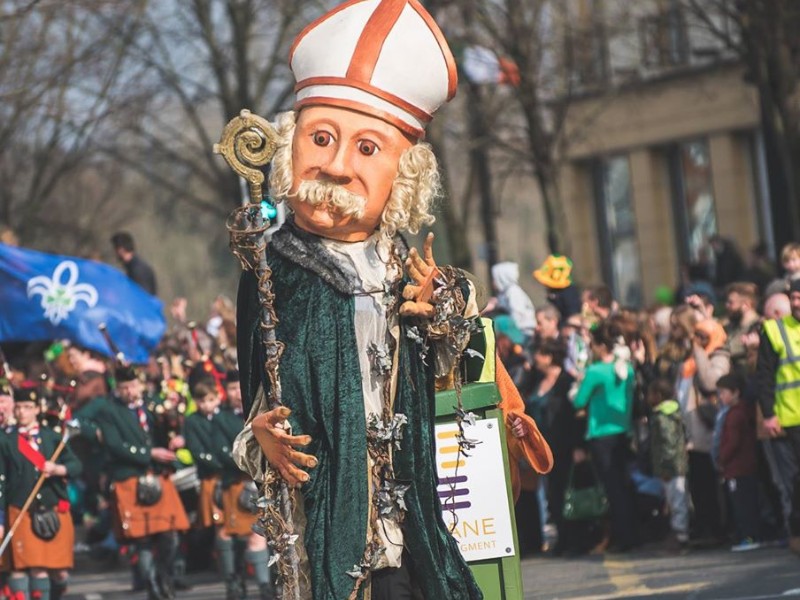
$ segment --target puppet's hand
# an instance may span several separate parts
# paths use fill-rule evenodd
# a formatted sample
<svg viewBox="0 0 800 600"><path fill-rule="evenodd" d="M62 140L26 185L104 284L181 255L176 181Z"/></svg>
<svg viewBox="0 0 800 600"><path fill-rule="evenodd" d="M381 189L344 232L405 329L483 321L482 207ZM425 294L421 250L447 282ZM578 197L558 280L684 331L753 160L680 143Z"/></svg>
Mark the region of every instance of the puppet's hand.
<svg viewBox="0 0 800 600"><path fill-rule="evenodd" d="M526 437L528 433L527 427L524 421L520 418L512 413L507 420L507 424L510 429L512 434L515 438L520 439Z"/></svg>
<svg viewBox="0 0 800 600"><path fill-rule="evenodd" d="M297 451L293 447L303 447L311 443L311 437L307 435L295 436L287 434L284 430L285 419L292 413L287 407L279 407L255 417L252 422L252 430L270 465L277 470L290 487L296 487L308 481L309 475L299 467L312 468L317 465L317 459L313 456Z"/></svg>
<svg viewBox="0 0 800 600"><path fill-rule="evenodd" d="M406 316L430 318L434 316L434 308L430 301L433 294L434 284L434 278L440 273L434 260L432 249L434 234L430 232L425 240L423 248L423 256L421 257L415 248L411 249L405 264L407 272L414 284L410 283L403 289L403 297L406 301L400 307L400 316Z"/></svg>

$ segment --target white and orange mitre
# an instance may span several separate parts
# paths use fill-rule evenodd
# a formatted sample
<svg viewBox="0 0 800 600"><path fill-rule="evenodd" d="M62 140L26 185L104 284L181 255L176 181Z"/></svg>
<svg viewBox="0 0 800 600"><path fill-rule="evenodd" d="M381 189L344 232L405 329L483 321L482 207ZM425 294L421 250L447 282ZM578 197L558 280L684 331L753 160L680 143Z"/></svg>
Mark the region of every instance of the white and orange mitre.
<svg viewBox="0 0 800 600"><path fill-rule="evenodd" d="M349 0L307 26L295 39L290 52L290 65L296 79L296 109L314 105L326 105L351 109L377 117L388 122L415 138L421 139L435 111L455 95L457 84L456 64L443 34L431 16L417 0Z"/></svg>

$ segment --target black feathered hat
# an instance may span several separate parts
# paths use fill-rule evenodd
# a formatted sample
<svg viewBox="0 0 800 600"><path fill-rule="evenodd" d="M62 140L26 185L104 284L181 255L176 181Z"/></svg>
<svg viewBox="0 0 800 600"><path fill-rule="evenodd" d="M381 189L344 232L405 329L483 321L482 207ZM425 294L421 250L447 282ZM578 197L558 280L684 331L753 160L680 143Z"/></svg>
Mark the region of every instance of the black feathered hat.
<svg viewBox="0 0 800 600"><path fill-rule="evenodd" d="M118 362L115 366L114 372L114 376L117 383L132 381L140 378L140 370L133 366Z"/></svg>
<svg viewBox="0 0 800 600"><path fill-rule="evenodd" d="M19 387L14 388L13 398L15 403L24 402L33 402L39 406L41 397L37 388L32 382L25 382Z"/></svg>

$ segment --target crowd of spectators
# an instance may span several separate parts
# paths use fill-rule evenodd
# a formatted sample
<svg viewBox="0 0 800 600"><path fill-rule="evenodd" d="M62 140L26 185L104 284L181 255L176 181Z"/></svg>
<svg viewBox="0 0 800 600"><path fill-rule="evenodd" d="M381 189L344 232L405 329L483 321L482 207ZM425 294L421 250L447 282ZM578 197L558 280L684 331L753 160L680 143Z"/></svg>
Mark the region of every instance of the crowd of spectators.
<svg viewBox="0 0 800 600"><path fill-rule="evenodd" d="M800 484L797 480L800 442L800 244L787 244L780 255L783 277L774 276L758 247L749 261L738 259L731 243L716 237L711 245L717 260L716 276L695 267L669 300L645 309L620 306L607 285L591 285L580 291L571 278L572 263L565 257L552 256L533 275L547 290L548 302L519 319L519 308L504 316L502 306L492 305L501 356L525 399L527 413L536 418L554 453L555 467L549 475L528 481L529 491L516 506L519 523L527 523L520 546L530 551L572 555L613 551L625 552L653 542L670 552L686 552L693 548L726 545L739 552L771 545L787 545L800 552ZM563 504L567 488L591 487L599 482L609 507L604 518L565 519ZM526 336L519 322L536 322L534 333ZM516 307L527 306L517 297Z"/></svg>

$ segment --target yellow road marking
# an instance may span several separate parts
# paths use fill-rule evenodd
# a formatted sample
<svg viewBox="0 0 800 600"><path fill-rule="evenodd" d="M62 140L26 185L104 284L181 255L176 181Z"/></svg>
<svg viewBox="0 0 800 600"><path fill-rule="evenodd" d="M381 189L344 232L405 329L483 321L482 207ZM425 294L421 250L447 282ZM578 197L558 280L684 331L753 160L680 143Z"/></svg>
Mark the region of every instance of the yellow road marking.
<svg viewBox="0 0 800 600"><path fill-rule="evenodd" d="M649 588L634 570L634 564L629 562L610 559L604 556L603 563L610 584L614 586L616 591L612 594L585 596L579 596L580 600L601 600L607 598L616 598L636 596L644 596L657 594L686 592L693 591L707 587L708 583L690 583L654 588Z"/></svg>
<svg viewBox="0 0 800 600"><path fill-rule="evenodd" d="M688 583L652 589L645 585L641 585L634 588L618 591L610 594L590 595L571 596L571 600L608 600L616 598L637 597L660 594L679 593L686 593L702 589L710 585L705 583Z"/></svg>

